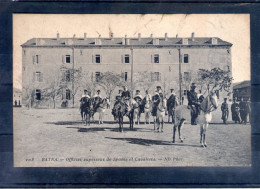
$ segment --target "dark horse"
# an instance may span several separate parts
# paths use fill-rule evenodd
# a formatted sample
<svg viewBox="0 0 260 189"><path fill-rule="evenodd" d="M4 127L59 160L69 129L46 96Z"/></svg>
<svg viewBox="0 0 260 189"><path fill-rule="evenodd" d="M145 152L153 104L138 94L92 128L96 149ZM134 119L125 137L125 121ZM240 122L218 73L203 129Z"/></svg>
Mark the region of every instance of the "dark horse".
<svg viewBox="0 0 260 189"><path fill-rule="evenodd" d="M94 105L94 100L91 98L83 97L81 100L80 112L81 112L82 121L83 123L85 119L85 125L90 125L90 118L93 116L94 112L93 103Z"/></svg>
<svg viewBox="0 0 260 189"><path fill-rule="evenodd" d="M112 111L113 117L114 115L115 120L117 120L119 124L119 131L122 132L123 132L123 117L126 116L129 118L130 127L131 131L133 129L134 119L134 111L138 106L138 104L132 99L129 100L129 105L125 102L121 100L119 100L116 102Z"/></svg>

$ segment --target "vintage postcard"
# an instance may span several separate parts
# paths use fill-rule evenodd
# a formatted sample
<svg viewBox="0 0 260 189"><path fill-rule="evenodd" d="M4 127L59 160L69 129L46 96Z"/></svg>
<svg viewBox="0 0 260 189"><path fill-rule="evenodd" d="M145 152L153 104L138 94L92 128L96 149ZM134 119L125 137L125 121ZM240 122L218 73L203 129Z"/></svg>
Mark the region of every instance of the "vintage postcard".
<svg viewBox="0 0 260 189"><path fill-rule="evenodd" d="M83 14L13 14L13 109L14 167L155 167L214 166L251 166L251 146L250 63L250 14L172 14L166 15L154 14L148 15L130 14L107 15Z"/></svg>

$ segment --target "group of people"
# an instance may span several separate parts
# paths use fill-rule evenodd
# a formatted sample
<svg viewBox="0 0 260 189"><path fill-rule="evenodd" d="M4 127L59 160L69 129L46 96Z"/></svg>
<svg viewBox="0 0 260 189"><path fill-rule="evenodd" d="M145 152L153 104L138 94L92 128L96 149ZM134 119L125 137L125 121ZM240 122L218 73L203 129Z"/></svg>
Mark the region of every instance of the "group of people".
<svg viewBox="0 0 260 189"><path fill-rule="evenodd" d="M131 103L133 99L140 105L140 109L141 113L144 112L144 104L145 102L149 102L153 104L151 112L152 116L156 116L157 108L162 98L163 99L167 99L167 104L165 108L167 109L166 114L169 113L174 119L175 108L180 104L177 96L174 89L170 89L170 94L168 98L166 98L163 94L162 88L158 85L152 96L147 89L145 92L145 96L144 97L140 94L140 90L136 90L136 92L133 98L131 98L131 94L126 85L125 87L124 85L123 90L119 90L119 92L116 97L116 101L114 105L115 107L118 103L122 102L125 103L126 107L126 111L128 111L130 107ZM200 104L203 100L203 96L199 96L195 90L196 88L196 84L192 83L191 87L191 91L190 89L187 94L188 100L188 106L191 110L191 124L193 125L197 125L197 124L196 120L199 114L200 110ZM81 98L80 102L82 103L83 98L90 98L89 94L87 90L84 90L84 93ZM100 90L97 90L97 93L93 96L95 100L96 99L101 99ZM113 109L112 112L113 114Z"/></svg>
<svg viewBox="0 0 260 189"><path fill-rule="evenodd" d="M250 119L251 115L251 111L250 98L249 98L246 100L244 100L243 96L240 100L240 102L239 103L236 97L235 97L231 106L232 120L236 123L242 123L246 124L248 122L248 118L249 118L249 122L251 121ZM221 106L222 115L222 119L225 124L227 119L228 119L229 113L229 109L227 101L227 98L224 98L224 101Z"/></svg>

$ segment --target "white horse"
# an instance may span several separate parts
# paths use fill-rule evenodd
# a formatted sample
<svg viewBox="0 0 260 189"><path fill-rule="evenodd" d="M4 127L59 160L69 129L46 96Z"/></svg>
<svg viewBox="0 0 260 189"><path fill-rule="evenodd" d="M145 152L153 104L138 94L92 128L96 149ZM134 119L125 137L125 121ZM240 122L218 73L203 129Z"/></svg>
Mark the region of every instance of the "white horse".
<svg viewBox="0 0 260 189"><path fill-rule="evenodd" d="M107 108L109 104L109 102L107 98L103 98L105 99L102 99L101 103L99 104L96 110L96 112L100 113L99 114L99 124L103 124L103 121L104 113Z"/></svg>
<svg viewBox="0 0 260 189"><path fill-rule="evenodd" d="M200 106L200 113L197 119L197 123L200 124L200 141L201 147L207 147L206 140L206 131L208 127L208 123L212 120L212 116L211 112L217 109L218 104L217 97L215 93L211 93L210 95L205 98L204 99L201 103ZM177 126L178 128L179 138L183 143L183 140L181 136L181 128L185 121L187 120L191 120L191 109L189 109L187 105L177 106L175 113L175 120L173 132L173 144L175 141L175 134Z"/></svg>
<svg viewBox="0 0 260 189"><path fill-rule="evenodd" d="M147 122L150 126L150 119L152 108L152 101L150 99L146 100L148 99L144 99L144 109L145 121L145 125Z"/></svg>
<svg viewBox="0 0 260 189"><path fill-rule="evenodd" d="M165 97L164 99L161 95L160 99L160 103L158 104L156 118L157 128L157 132L163 132L164 119L167 106L166 108L167 101Z"/></svg>

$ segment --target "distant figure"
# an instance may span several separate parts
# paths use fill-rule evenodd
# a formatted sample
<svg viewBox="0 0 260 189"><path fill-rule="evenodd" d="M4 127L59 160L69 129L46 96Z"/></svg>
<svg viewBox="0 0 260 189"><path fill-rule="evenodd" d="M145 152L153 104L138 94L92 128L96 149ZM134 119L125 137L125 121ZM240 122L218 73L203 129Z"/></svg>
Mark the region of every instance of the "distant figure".
<svg viewBox="0 0 260 189"><path fill-rule="evenodd" d="M17 100L15 100L15 108L17 105Z"/></svg>
<svg viewBox="0 0 260 189"><path fill-rule="evenodd" d="M237 103L237 99L236 96L233 100L233 102L231 106L232 118L233 121L235 121L235 123L239 123L241 122L240 113L240 107L238 101Z"/></svg>
<svg viewBox="0 0 260 189"><path fill-rule="evenodd" d="M19 106L21 106L20 101L19 99L18 107Z"/></svg>
<svg viewBox="0 0 260 189"><path fill-rule="evenodd" d="M226 122L228 119L229 114L229 110L227 100L227 98L224 98L224 101L221 106L222 115L221 119L222 119L224 124L226 124Z"/></svg>
<svg viewBox="0 0 260 189"><path fill-rule="evenodd" d="M249 109L248 113L249 123L251 123L251 105L250 96L247 101L248 107L248 111Z"/></svg>
<svg viewBox="0 0 260 189"><path fill-rule="evenodd" d="M159 94L161 90L161 87L159 86L157 86L155 92L154 96L152 98L153 105L152 112L152 116L156 116L157 112L157 107L160 101L160 97Z"/></svg>
<svg viewBox="0 0 260 189"><path fill-rule="evenodd" d="M245 125L247 122L247 117L249 113L249 108L248 103L244 101L243 97L242 96L241 101L239 105L240 105L240 109L241 123L245 122L244 123Z"/></svg>

